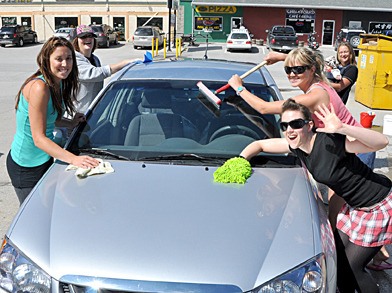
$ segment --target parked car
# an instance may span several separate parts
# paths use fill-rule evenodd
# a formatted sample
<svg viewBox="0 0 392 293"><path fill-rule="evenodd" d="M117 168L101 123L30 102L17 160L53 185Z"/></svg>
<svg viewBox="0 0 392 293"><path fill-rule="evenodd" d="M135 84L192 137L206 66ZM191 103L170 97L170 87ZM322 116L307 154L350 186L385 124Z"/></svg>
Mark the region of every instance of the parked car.
<svg viewBox="0 0 392 293"><path fill-rule="evenodd" d="M251 52L252 50L252 37L249 32L246 28L241 28L239 29L233 29L229 35L226 41L226 47L227 51L236 50L247 50Z"/></svg>
<svg viewBox="0 0 392 293"><path fill-rule="evenodd" d="M382 33L387 36L392 36L392 30L387 30Z"/></svg>
<svg viewBox="0 0 392 293"><path fill-rule="evenodd" d="M135 49L140 48L148 47L152 47L152 42L153 38L158 40L158 47L162 46L163 44L164 36L164 32L159 29L159 27L153 26L141 26L136 29L133 36L133 45ZM155 47L155 42L154 45Z"/></svg>
<svg viewBox="0 0 392 293"><path fill-rule="evenodd" d="M249 71L255 64L226 61L200 60L160 61L132 64L115 74L93 102L86 114L86 122L74 129L65 148L76 154L88 154L102 159L113 167L114 172L79 179L72 170L68 171L65 163L56 160L20 208L6 235L0 254L1 287L8 292L270 292L273 288L286 288L284 292L336 292L336 263L333 236L328 222L324 204L318 195L316 186L295 156L260 153L252 159L253 173L245 184L225 184L213 182L213 172L228 159L237 156L244 147L255 140L283 136L278 126L280 115L261 115L236 95L235 90L229 89L218 95L222 102L219 115L212 112L196 84L201 80L211 90L222 87L233 74ZM265 101L283 100L274 80L265 67L246 78L244 86Z"/></svg>
<svg viewBox="0 0 392 293"><path fill-rule="evenodd" d="M295 31L292 26L280 25L274 25L271 29L266 31L267 35L266 45L268 49L279 51L288 52L298 47L299 41Z"/></svg>
<svg viewBox="0 0 392 293"><path fill-rule="evenodd" d="M74 38L75 38L77 33L76 32L76 28L68 27L63 27L65 28L60 28L56 30L54 35L59 37L63 37L72 42Z"/></svg>
<svg viewBox="0 0 392 293"><path fill-rule="evenodd" d="M118 36L111 26L105 24L102 24L98 25L90 25L97 36L96 41L97 39L98 47L104 47L109 48L111 43L117 45L118 43Z"/></svg>
<svg viewBox="0 0 392 293"><path fill-rule="evenodd" d="M337 35L334 46L334 49L336 52L338 47L341 42L348 42L353 48L355 53L358 54L359 49L357 48L360 43L360 34L365 33L367 32L361 28L354 28L346 27L341 29Z"/></svg>
<svg viewBox="0 0 392 293"><path fill-rule="evenodd" d="M22 25L8 25L2 27L0 33L0 44L3 48L4 47L9 44L13 44L19 46L19 47L23 47L25 43L38 43L38 40L37 33L30 28L27 27Z"/></svg>

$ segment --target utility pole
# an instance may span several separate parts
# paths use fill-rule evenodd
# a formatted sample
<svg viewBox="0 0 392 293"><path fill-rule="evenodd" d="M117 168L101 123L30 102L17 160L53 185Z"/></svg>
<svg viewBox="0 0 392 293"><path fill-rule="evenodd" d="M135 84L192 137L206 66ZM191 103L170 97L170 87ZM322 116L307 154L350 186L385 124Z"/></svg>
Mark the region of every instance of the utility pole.
<svg viewBox="0 0 392 293"><path fill-rule="evenodd" d="M169 11L168 20L168 29L169 27L168 36L168 41L167 43L168 47L167 51L171 51L171 14L172 4L172 0L168 0L167 4L168 6Z"/></svg>

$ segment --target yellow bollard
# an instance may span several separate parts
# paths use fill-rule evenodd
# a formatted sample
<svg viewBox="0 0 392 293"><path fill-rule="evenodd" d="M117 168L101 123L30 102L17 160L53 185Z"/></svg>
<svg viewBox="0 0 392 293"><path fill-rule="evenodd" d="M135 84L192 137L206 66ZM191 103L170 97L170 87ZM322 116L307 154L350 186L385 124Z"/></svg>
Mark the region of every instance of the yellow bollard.
<svg viewBox="0 0 392 293"><path fill-rule="evenodd" d="M178 45L179 49L179 54L181 57L182 53L182 39L180 38L178 39L179 47Z"/></svg>
<svg viewBox="0 0 392 293"><path fill-rule="evenodd" d="M152 38L152 42L151 51L152 55L151 53L152 57L154 57L154 38Z"/></svg>
<svg viewBox="0 0 392 293"><path fill-rule="evenodd" d="M159 44L159 40L160 39L156 38L156 47L155 45L156 51L156 56L158 56Z"/></svg>
<svg viewBox="0 0 392 293"><path fill-rule="evenodd" d="M175 40L175 55L177 59L178 57L178 42L176 38Z"/></svg>
<svg viewBox="0 0 392 293"><path fill-rule="evenodd" d="M163 43L164 55L164 59L166 59L166 50L167 52L166 43L166 38L164 38Z"/></svg>

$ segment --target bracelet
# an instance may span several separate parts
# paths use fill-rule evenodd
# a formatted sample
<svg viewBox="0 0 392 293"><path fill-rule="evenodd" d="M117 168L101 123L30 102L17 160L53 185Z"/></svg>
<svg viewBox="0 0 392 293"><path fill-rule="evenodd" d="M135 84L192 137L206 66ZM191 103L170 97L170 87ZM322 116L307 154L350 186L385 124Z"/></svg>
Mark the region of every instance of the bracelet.
<svg viewBox="0 0 392 293"><path fill-rule="evenodd" d="M240 96L241 92L246 89L244 86L239 86L236 91L236 95L239 96Z"/></svg>

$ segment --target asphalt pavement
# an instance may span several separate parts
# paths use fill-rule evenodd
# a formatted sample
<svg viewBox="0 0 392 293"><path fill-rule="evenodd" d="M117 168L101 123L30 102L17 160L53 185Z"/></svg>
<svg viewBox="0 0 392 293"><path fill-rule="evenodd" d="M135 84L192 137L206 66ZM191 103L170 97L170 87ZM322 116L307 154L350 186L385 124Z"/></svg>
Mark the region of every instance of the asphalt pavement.
<svg viewBox="0 0 392 293"><path fill-rule="evenodd" d="M0 239L2 239L19 207L18 201L10 182L5 165L6 158L15 130L15 115L14 108L15 96L24 80L36 70L36 57L43 44L34 44L23 47L12 47L0 48L0 123ZM180 57L187 58L196 58L219 59L251 62L257 64L263 61L263 56L269 52L264 46L254 46L251 53L239 52L226 52L224 43L204 43L197 46L190 46L185 48ZM123 59L134 58L142 58L146 50L135 50L130 43L121 42L120 44L109 48L97 49L96 54L100 57L102 64L116 63ZM376 116L373 122L373 129L383 132L384 128L384 115L392 115L392 111L370 109L354 100L355 85L351 91L347 107L359 122L361 112L374 111ZM284 72L282 63L267 66L285 98L292 97L303 92L291 87ZM385 174L392 179L391 165L392 155L392 136L388 136L391 144L383 150L377 152L375 165L376 171ZM392 270L372 273L379 283L382 293L392 292ZM325 57L335 55L333 47L324 46L319 49ZM166 52L166 59L176 60L176 49L171 47L171 51ZM164 53L162 48L154 58L155 60L164 59ZM388 247L389 252L392 256L392 248Z"/></svg>

